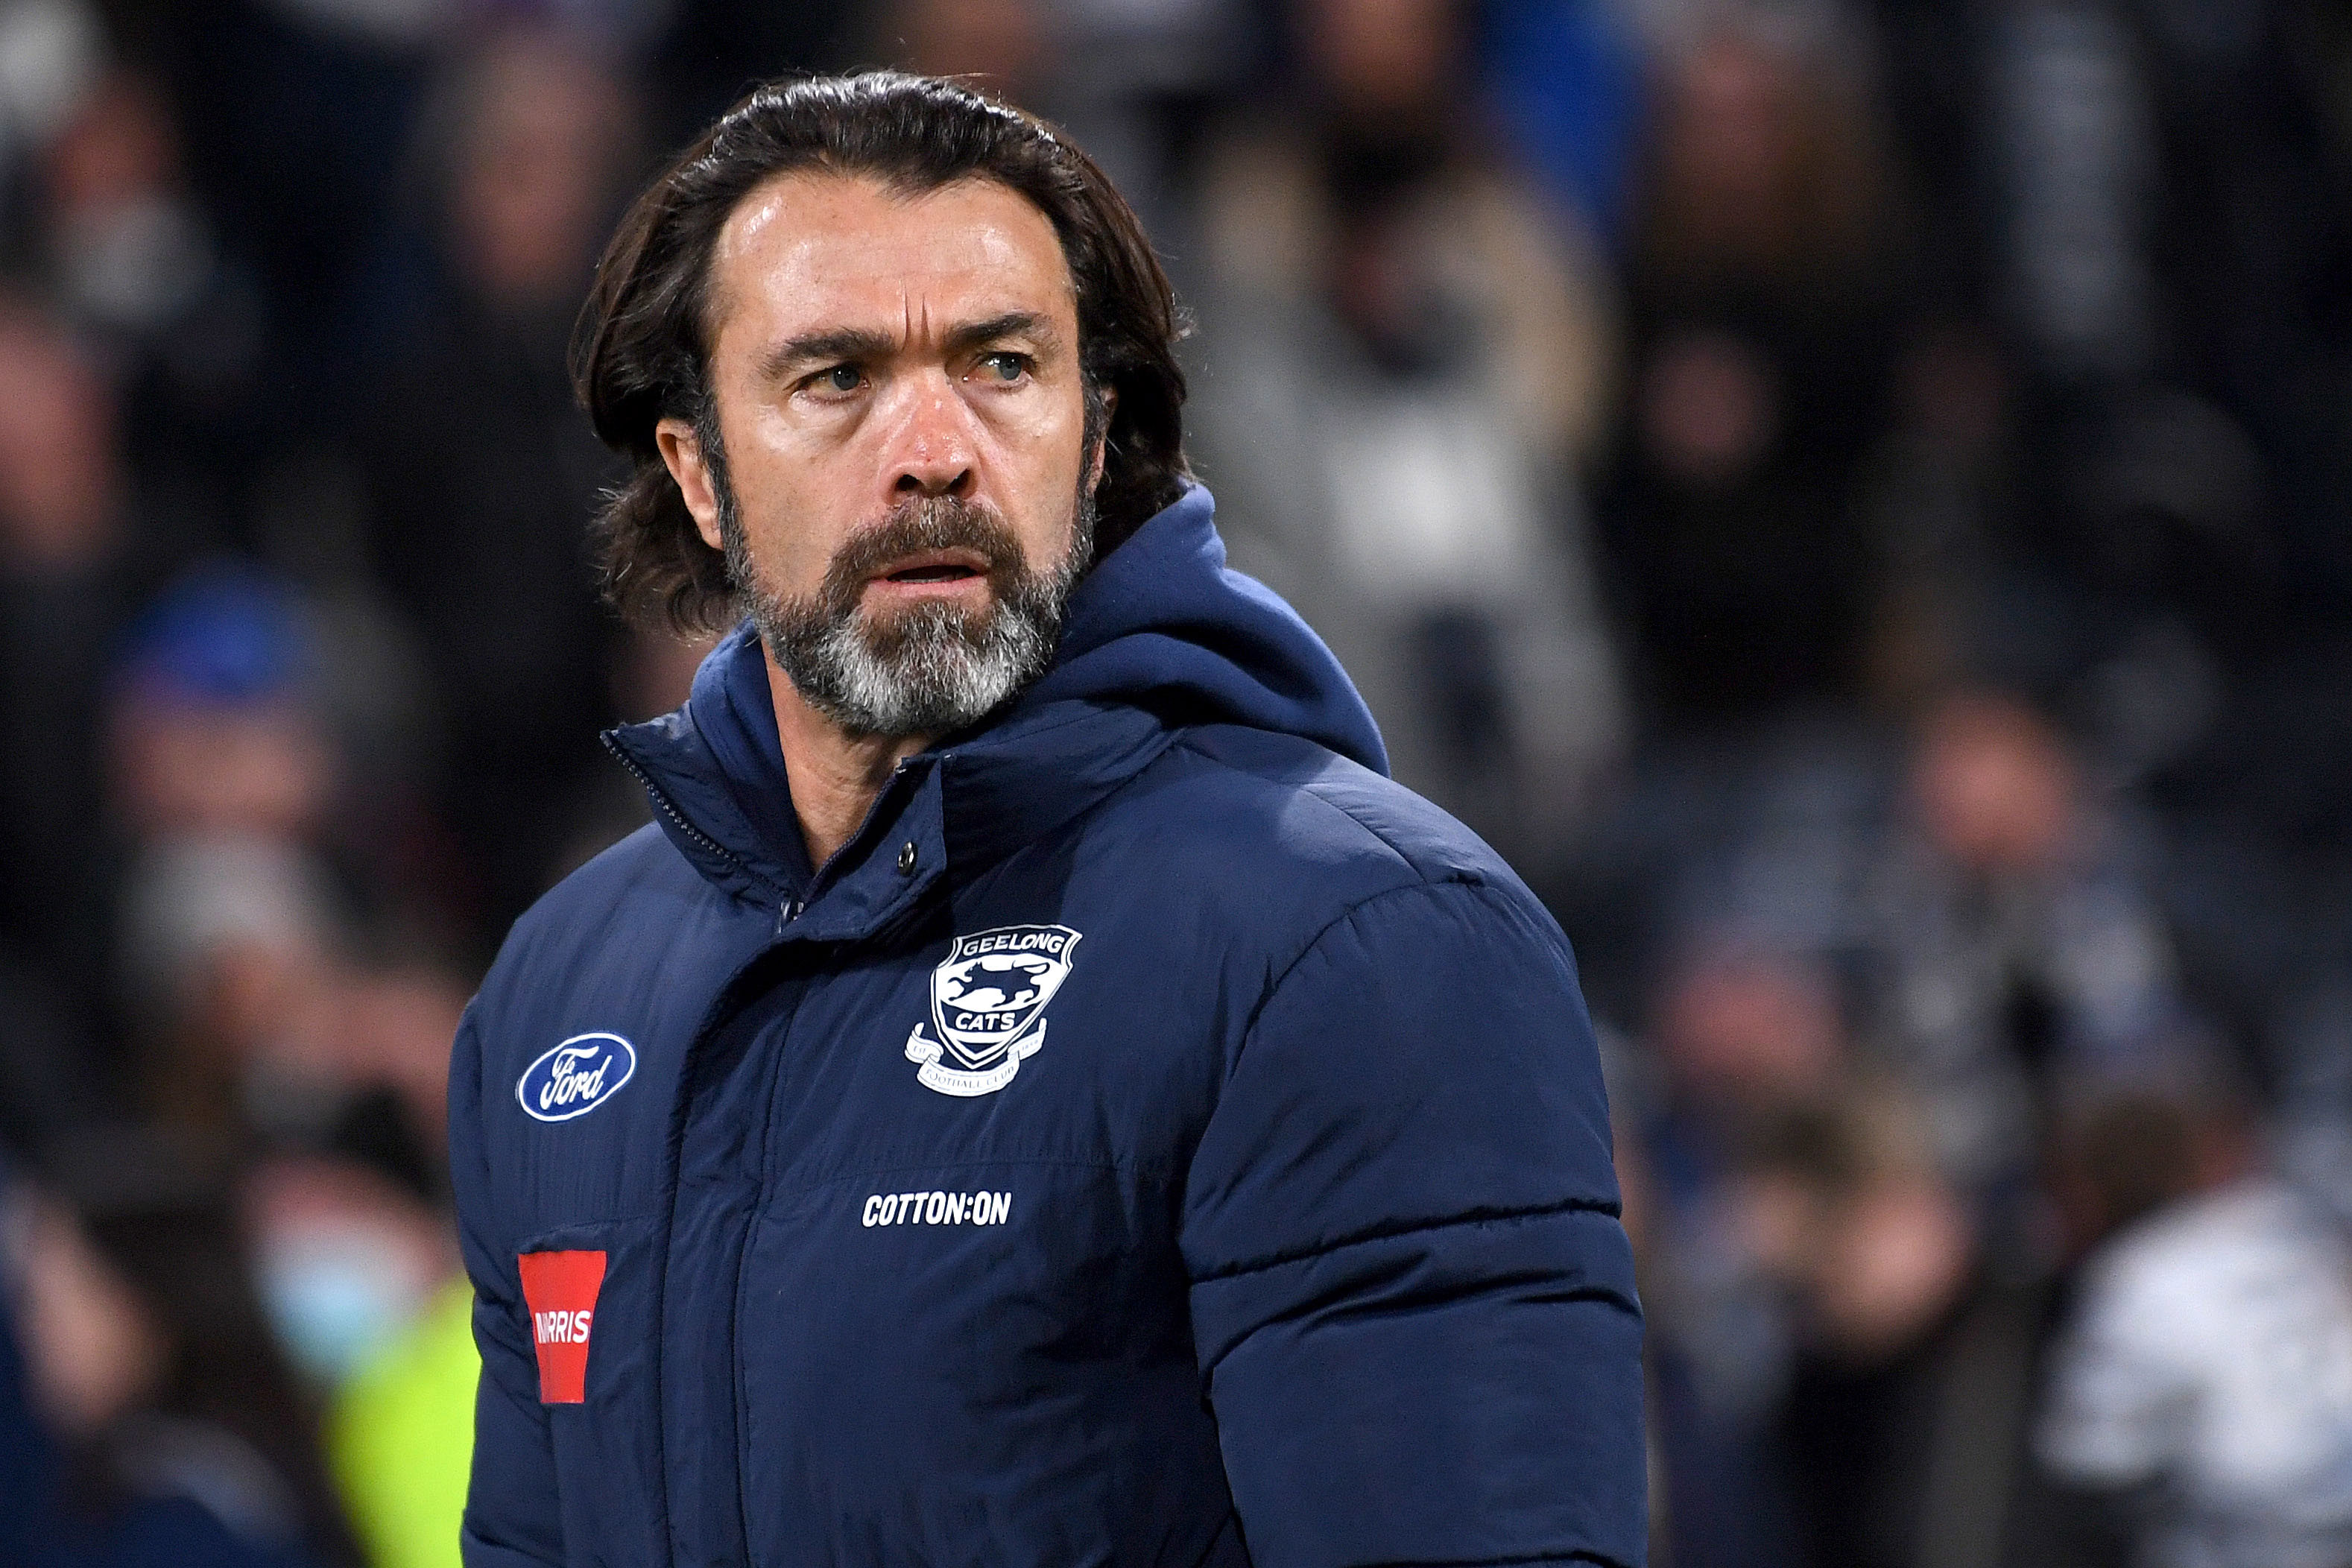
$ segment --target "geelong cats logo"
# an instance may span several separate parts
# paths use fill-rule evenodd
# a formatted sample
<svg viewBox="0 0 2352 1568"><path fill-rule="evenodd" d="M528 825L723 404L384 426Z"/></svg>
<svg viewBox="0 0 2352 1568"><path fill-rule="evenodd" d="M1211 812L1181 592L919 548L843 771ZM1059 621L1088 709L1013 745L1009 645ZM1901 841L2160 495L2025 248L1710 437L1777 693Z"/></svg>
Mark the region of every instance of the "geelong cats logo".
<svg viewBox="0 0 2352 1568"><path fill-rule="evenodd" d="M948 957L933 970L929 993L931 1037L919 1022L906 1042L905 1055L919 1066L919 1081L936 1091L958 1097L974 1097L1001 1089L1015 1077L1021 1062L1039 1050L1046 1033L1043 1012L1068 975L1081 932L1062 925L1020 925L998 928L956 938Z"/></svg>

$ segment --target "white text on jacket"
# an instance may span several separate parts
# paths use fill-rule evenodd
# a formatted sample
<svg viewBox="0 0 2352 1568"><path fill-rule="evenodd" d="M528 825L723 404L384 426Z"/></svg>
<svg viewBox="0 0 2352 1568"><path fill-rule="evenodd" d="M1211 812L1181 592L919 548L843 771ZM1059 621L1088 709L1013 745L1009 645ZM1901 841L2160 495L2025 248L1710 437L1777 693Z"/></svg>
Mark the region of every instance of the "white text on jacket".
<svg viewBox="0 0 2352 1568"><path fill-rule="evenodd" d="M951 1194L933 1191L872 1194L865 1202L860 1218L865 1226L912 1224L982 1226L1006 1223L1013 1200L1010 1193L988 1193Z"/></svg>
<svg viewBox="0 0 2352 1568"><path fill-rule="evenodd" d="M589 1337L593 1314L590 1310L541 1311L532 1313L535 1340L541 1343L561 1343L585 1342Z"/></svg>

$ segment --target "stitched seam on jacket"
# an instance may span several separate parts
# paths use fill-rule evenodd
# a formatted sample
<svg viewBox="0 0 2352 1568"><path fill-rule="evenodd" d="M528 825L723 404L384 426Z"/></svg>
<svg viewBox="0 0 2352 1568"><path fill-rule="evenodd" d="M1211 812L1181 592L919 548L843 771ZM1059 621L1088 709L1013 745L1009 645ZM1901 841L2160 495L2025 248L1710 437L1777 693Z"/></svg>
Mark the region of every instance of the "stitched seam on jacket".
<svg viewBox="0 0 2352 1568"><path fill-rule="evenodd" d="M1421 1559L1357 1564L1354 1568L1516 1568L1519 1565L1555 1563L1580 1563L1597 1564L1603 1568L1627 1568L1620 1560L1583 1550L1577 1550L1562 1554L1549 1553L1467 1560L1449 1559Z"/></svg>
<svg viewBox="0 0 2352 1568"><path fill-rule="evenodd" d="M1458 887L1486 890L1493 885L1458 873L1433 877L1421 868L1392 842L1340 805L1311 789L1298 788L1296 793L1318 803L1386 850L1414 880L1370 893L1344 908L1311 936L1268 985L1253 1006L1240 1034L1242 1044L1235 1051L1236 1067L1263 1011L1293 971L1334 929L1379 898L1418 889ZM1192 736L1198 726L1188 726L1179 731L1161 755L1179 750L1215 768L1264 782L1261 776L1202 748ZM1073 821L1084 820L1151 771L1152 764L1147 764Z"/></svg>
<svg viewBox="0 0 2352 1568"><path fill-rule="evenodd" d="M1259 1334L1272 1328L1286 1328L1309 1318L1326 1316L1319 1306L1309 1304L1267 1319L1226 1343L1213 1359L1202 1365L1202 1377L1213 1381L1226 1361ZM1588 1286L1548 1294L1541 1299L1548 1304L1599 1304L1638 1317L1638 1307L1622 1292L1605 1286ZM1342 1311L1328 1314L1335 1321L1356 1315Z"/></svg>
<svg viewBox="0 0 2352 1568"><path fill-rule="evenodd" d="M1396 844L1361 818L1310 786L1294 785L1295 792L1318 803L1333 814L1345 819L1396 858L1406 869L1421 874L1413 860ZM1212 752L1193 739L1194 731L1204 726L1188 726L1180 735L1174 744L1212 765L1266 784L1265 777ZM1423 874L1423 882L1430 879Z"/></svg>
<svg viewBox="0 0 2352 1568"><path fill-rule="evenodd" d="M1230 1279L1327 1256L1347 1248L1429 1232L1475 1225L1517 1224L1573 1213L1599 1213L1613 1219L1621 1216L1621 1205L1598 1199L1569 1199L1556 1204L1510 1210L1472 1212L1443 1219L1360 1232L1329 1243L1234 1265L1192 1277L1192 1285L1198 1286Z"/></svg>
<svg viewBox="0 0 2352 1568"><path fill-rule="evenodd" d="M1465 889L1474 894L1493 894L1491 885L1455 878L1433 879L1423 875L1419 880L1376 891L1349 905L1322 926L1269 984L1252 1008L1242 1028L1233 1061L1225 1076L1228 1083L1253 1039L1264 1012L1297 969L1336 929L1348 922L1378 900L1407 894L1435 893L1449 889Z"/></svg>

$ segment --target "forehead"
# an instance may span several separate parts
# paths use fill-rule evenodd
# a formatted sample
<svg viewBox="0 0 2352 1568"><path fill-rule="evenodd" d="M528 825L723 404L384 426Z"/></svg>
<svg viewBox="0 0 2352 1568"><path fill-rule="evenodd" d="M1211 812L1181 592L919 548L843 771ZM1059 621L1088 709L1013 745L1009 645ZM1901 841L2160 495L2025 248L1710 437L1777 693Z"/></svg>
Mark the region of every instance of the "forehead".
<svg viewBox="0 0 2352 1568"><path fill-rule="evenodd" d="M971 177L909 196L867 176L800 171L769 180L740 201L719 232L711 260L713 321L720 342L746 329L764 337L843 327L915 332L1024 310L1075 323L1075 284L1050 219L1024 195L995 181Z"/></svg>

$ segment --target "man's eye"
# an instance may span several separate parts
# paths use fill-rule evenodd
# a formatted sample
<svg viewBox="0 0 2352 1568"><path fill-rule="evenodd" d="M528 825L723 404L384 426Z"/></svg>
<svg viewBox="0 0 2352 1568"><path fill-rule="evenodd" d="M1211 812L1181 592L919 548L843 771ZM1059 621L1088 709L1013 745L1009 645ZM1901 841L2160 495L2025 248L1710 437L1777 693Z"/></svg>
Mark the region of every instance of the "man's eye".
<svg viewBox="0 0 2352 1568"><path fill-rule="evenodd" d="M1019 380L1029 369L1028 356L1009 351L992 353L982 358L981 366L983 372L1003 382L1009 383Z"/></svg>
<svg viewBox="0 0 2352 1568"><path fill-rule="evenodd" d="M820 372L811 380L810 384L814 390L825 393L845 394L855 392L863 383L863 374L856 365L844 363Z"/></svg>

